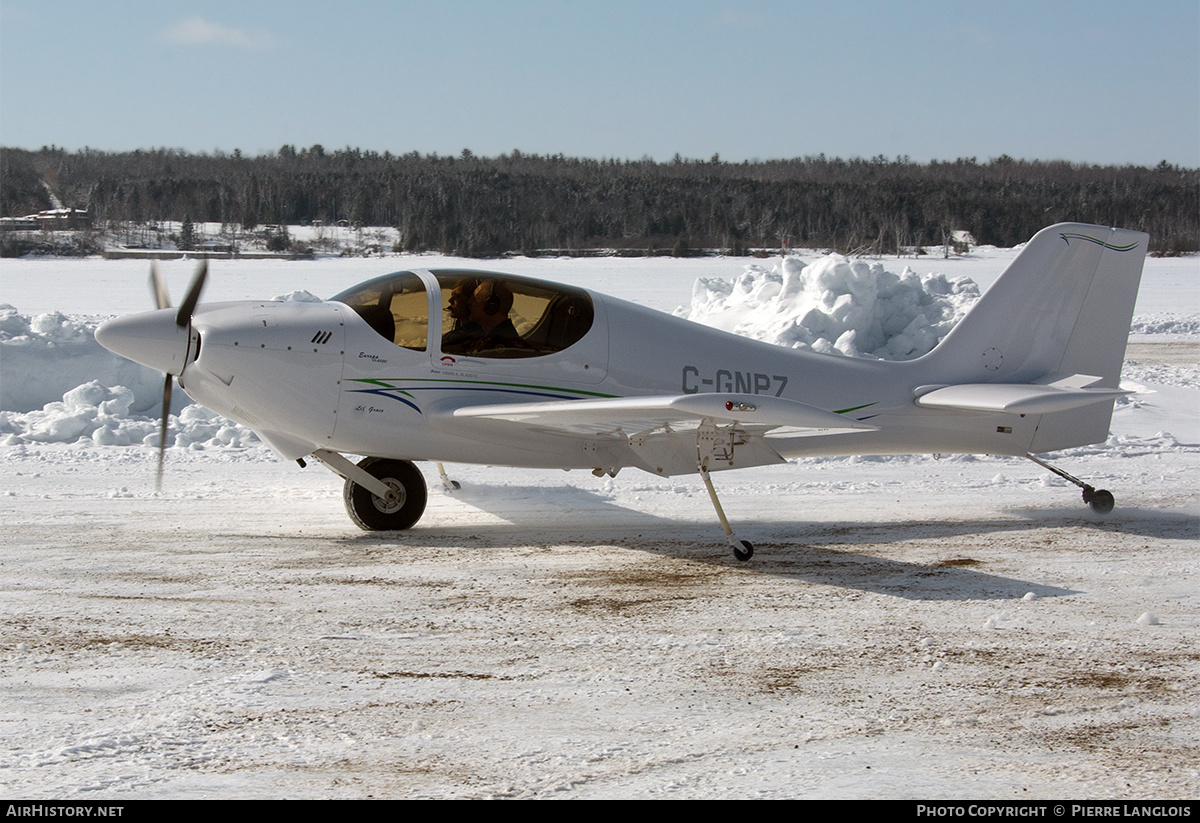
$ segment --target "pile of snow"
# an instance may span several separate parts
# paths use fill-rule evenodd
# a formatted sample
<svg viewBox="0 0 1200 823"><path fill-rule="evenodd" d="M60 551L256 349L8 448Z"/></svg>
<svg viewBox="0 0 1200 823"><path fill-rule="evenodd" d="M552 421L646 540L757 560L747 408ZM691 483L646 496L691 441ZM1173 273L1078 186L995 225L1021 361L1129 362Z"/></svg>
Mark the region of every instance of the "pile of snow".
<svg viewBox="0 0 1200 823"><path fill-rule="evenodd" d="M0 411L0 445L18 445L28 442L74 443L82 441L104 446L123 446L140 444L158 447L160 422L157 418L131 413L135 393L123 386L106 387L99 381L93 380L66 392L60 400L45 404L41 409L27 412ZM170 416L167 445L196 449L216 447L246 448L259 442L252 431L200 406L193 404L185 407L178 416Z"/></svg>
<svg viewBox="0 0 1200 823"><path fill-rule="evenodd" d="M1200 336L1200 316L1194 315L1182 315L1170 313L1152 314L1133 319L1130 331L1131 335L1174 335L1180 337L1189 337Z"/></svg>
<svg viewBox="0 0 1200 823"><path fill-rule="evenodd" d="M12 305L0 304L0 410L26 412L42 408L47 404L62 400L65 393L94 379L107 386L123 386L132 392L129 409L139 413L154 409L161 401L163 377L155 371L111 354L95 341L94 332L101 319L96 317L69 316L56 312L30 317L21 314Z"/></svg>
<svg viewBox="0 0 1200 823"><path fill-rule="evenodd" d="M929 352L967 312L981 294L976 284L968 278L949 278L940 274L919 275L907 268L899 275L886 271L882 265L831 254L808 265L795 255L768 270L752 264L733 283L722 279L699 279L694 286L691 309L675 312L694 321L769 343L824 353L895 360L910 360Z"/></svg>
<svg viewBox="0 0 1200 823"><path fill-rule="evenodd" d="M322 302L324 299L306 290L298 290L273 297L272 301L317 303Z"/></svg>

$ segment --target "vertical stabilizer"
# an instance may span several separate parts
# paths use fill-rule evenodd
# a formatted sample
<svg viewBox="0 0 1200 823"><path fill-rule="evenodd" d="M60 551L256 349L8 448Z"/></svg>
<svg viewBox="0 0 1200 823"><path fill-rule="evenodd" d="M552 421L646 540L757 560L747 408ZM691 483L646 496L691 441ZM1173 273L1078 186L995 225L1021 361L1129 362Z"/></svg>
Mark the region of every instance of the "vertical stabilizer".
<svg viewBox="0 0 1200 823"><path fill-rule="evenodd" d="M1089 375L1100 379L1089 384L1097 388L1117 388L1148 242L1146 233L1084 224L1057 224L1037 233L976 305L925 359L931 367L929 377L938 383L1029 383L1052 376ZM1032 450L1038 452L1106 439L1112 410L1111 403L1087 408L1041 415Z"/></svg>
<svg viewBox="0 0 1200 823"><path fill-rule="evenodd" d="M1096 385L1113 388L1117 385L1148 242L1145 233L1081 224L1057 224L1037 233L976 305L929 356L939 369L939 382L1026 382L1057 373L1094 375L1103 379Z"/></svg>

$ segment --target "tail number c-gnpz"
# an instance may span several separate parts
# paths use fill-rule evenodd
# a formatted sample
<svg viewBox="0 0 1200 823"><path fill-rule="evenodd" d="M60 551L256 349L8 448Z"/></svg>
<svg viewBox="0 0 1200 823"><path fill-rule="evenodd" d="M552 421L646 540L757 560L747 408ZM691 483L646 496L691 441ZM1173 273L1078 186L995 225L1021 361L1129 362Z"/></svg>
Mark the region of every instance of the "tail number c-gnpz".
<svg viewBox="0 0 1200 823"><path fill-rule="evenodd" d="M706 377L696 366L685 365L682 370L682 393L689 394L704 392L729 392L747 394L763 394L778 397L782 396L789 378L784 375L770 375L765 373L719 369L710 377Z"/></svg>

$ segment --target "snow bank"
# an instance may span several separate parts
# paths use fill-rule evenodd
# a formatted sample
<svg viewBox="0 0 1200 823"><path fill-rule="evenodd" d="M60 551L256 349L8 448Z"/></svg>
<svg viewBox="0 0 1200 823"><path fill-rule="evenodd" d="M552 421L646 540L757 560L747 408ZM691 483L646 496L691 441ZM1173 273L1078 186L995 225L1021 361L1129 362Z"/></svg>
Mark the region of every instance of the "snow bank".
<svg viewBox="0 0 1200 823"><path fill-rule="evenodd" d="M1200 336L1200 316L1165 313L1146 315L1133 320L1130 331L1131 335L1173 335L1183 338Z"/></svg>
<svg viewBox="0 0 1200 823"><path fill-rule="evenodd" d="M43 408L46 404L61 400L66 392L94 379L107 386L123 386L132 392L129 408L134 412L145 412L158 406L161 400L163 377L156 372L112 354L95 342L94 331L103 318L88 316L68 316L56 312L30 317L21 314L12 305L0 304L0 410L26 412Z"/></svg>
<svg viewBox="0 0 1200 823"><path fill-rule="evenodd" d="M770 343L825 353L906 361L929 352L964 315L981 295L976 283L967 278L948 278L940 274L918 275L906 267L900 275L885 270L882 264L851 260L839 255L829 255L807 265L798 257L788 257L769 270L752 264L733 283L722 279L698 279L694 287L690 311L675 312L691 320Z"/></svg>
<svg viewBox="0 0 1200 823"><path fill-rule="evenodd" d="M272 301L313 302L323 302L323 298L313 294L306 290L298 290L273 297Z"/></svg>
<svg viewBox="0 0 1200 823"><path fill-rule="evenodd" d="M45 404L41 409L28 412L0 411L0 444L17 445L27 442L73 443L82 441L104 446L148 445L158 447L160 421L155 417L131 413L135 393L123 386L107 387L96 379L66 392L60 400ZM200 406L193 404L185 407L178 416L170 416L167 445L197 449L212 447L244 448L260 442L252 431Z"/></svg>

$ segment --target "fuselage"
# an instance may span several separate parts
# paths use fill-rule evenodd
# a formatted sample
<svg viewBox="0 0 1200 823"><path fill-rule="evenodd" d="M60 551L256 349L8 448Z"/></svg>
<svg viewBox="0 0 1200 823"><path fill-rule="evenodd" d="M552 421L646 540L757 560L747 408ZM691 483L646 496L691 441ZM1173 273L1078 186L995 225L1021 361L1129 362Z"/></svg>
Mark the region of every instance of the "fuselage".
<svg viewBox="0 0 1200 823"><path fill-rule="evenodd" d="M733 335L591 291L501 274L404 272L403 289L392 285L390 318L383 327L373 314L380 286L323 303L245 302L201 305L191 317L199 348L180 375L181 386L198 402L251 427L284 458L300 458L318 449L405 459L538 467L593 468L599 463L593 445L551 430L512 429L498 442L495 427L449 420L444 411L464 405L672 395L714 392L785 398L872 423L878 430L811 437L808 432L783 430L767 434L768 443L783 456L925 452L1026 453L1038 418L980 412L943 412L914 405L915 390L934 382L926 357L909 362L885 362L787 349ZM500 277L541 296L520 322L533 342L523 351L474 352L443 344L455 323L445 309L454 277ZM953 375L937 375L937 383L953 382ZM575 314L559 307L572 301Z"/></svg>

